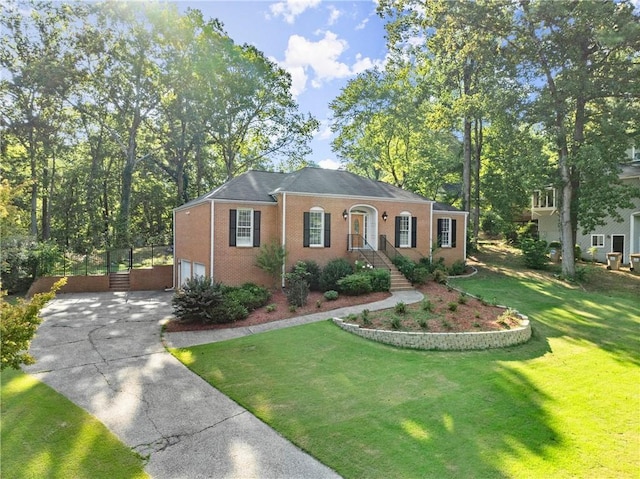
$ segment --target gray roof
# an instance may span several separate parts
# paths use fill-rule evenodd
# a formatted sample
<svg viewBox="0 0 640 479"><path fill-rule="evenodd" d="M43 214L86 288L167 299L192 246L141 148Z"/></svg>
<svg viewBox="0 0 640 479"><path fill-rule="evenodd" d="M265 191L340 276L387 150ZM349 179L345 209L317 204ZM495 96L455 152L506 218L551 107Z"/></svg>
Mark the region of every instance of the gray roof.
<svg viewBox="0 0 640 479"><path fill-rule="evenodd" d="M332 170L310 167L306 167L292 173L284 173L260 171L249 171L231 180L210 192L182 206L187 206L211 199L219 199L245 201L276 202L275 195L282 192L327 195L335 195L389 199L404 201L432 201L421 196L386 183L369 179L344 170ZM455 208L436 202L433 209L451 211L459 211Z"/></svg>

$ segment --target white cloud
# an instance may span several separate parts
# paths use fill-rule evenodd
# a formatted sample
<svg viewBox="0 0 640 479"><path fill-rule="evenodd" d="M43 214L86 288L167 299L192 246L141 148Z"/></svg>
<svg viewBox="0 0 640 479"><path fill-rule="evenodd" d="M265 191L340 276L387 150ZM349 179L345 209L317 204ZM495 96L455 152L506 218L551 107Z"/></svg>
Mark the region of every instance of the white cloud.
<svg viewBox="0 0 640 479"><path fill-rule="evenodd" d="M369 21L369 18L364 18L357 26L356 24L355 30L363 30L366 26Z"/></svg>
<svg viewBox="0 0 640 479"><path fill-rule="evenodd" d="M342 14L342 11L338 10L338 9L331 5L332 6L329 6L330 17L329 15L328 25L333 25L338 19Z"/></svg>
<svg viewBox="0 0 640 479"><path fill-rule="evenodd" d="M328 169L336 170L340 168L341 164L337 161L333 159L329 159L321 160L318 164L321 168Z"/></svg>
<svg viewBox="0 0 640 479"><path fill-rule="evenodd" d="M287 0L271 4L269 8L271 13L275 17L282 16L285 22L292 24L294 23L296 17L301 14L306 10L310 8L315 8L320 4L321 0Z"/></svg>
<svg viewBox="0 0 640 479"><path fill-rule="evenodd" d="M318 130L315 136L316 139L321 140L327 140L331 138L333 134L330 127L332 125L328 119L320 120L320 124Z"/></svg>
<svg viewBox="0 0 640 479"><path fill-rule="evenodd" d="M290 36L285 54L285 59L279 64L292 75L292 92L295 97L305 91L309 80L313 88L319 88L326 82L331 80L351 77L373 66L382 65L383 61L373 60L360 54L356 55L355 63L351 66L339 59L348 48L348 42L330 31L325 31L323 38L317 41L311 41L299 35Z"/></svg>

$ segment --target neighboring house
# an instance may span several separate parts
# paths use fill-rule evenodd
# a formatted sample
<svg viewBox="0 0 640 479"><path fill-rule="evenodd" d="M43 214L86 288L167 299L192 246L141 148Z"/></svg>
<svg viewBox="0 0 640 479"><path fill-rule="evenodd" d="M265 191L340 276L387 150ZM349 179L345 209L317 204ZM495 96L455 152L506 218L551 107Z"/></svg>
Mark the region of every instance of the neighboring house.
<svg viewBox="0 0 640 479"><path fill-rule="evenodd" d="M606 224L587 234L583 234L578 225L577 243L581 248L583 258L592 259L589 250L592 246L597 248L595 259L601 262L606 262L606 254L612 252L622 253L621 263L625 264L629 263L629 254L640 253L640 199L636 198L632 201L634 205L631 209L622 209L618 210L624 221L618 222L611 218L604 219ZM534 192L532 200L532 219L537 221L539 237L547 242L560 241L558 202L556 191L552 188ZM623 165L620 177L623 183L640 185L640 151L634 148L628 151L631 161L627 164Z"/></svg>
<svg viewBox="0 0 640 479"><path fill-rule="evenodd" d="M214 281L232 285L253 282L266 285L274 281L255 265L261 245L275 241L285 247L288 253L285 268L287 272L298 260L313 260L322 266L332 259L342 257L354 261L360 258L360 251L374 251L381 256L384 250L394 249L415 260L425 257L444 258L446 265L466 258L467 213L441 204L385 183L371 180L346 171L305 168L293 173L250 171L231 180L207 194L174 209L174 286L180 286L186 279L198 276L210 276Z"/></svg>

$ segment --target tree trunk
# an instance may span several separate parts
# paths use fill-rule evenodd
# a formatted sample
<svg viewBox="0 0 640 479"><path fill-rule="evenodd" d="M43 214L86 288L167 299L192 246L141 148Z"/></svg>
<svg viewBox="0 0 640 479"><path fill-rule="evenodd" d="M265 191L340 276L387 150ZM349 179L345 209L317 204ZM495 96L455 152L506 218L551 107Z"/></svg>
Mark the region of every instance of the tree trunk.
<svg viewBox="0 0 640 479"><path fill-rule="evenodd" d="M475 119L475 131L474 172L474 184L475 188L474 193L473 224L473 245L476 249L478 244L480 213L480 179L481 159L483 143L483 128L482 119Z"/></svg>
<svg viewBox="0 0 640 479"><path fill-rule="evenodd" d="M470 212L471 210L471 142L472 122L466 117L464 118L463 143L463 210Z"/></svg>

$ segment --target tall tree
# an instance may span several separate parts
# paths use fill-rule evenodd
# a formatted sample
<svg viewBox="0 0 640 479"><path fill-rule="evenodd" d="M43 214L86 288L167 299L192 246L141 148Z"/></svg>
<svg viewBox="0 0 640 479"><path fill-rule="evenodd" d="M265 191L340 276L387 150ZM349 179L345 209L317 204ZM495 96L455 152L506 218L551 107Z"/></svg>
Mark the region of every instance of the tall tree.
<svg viewBox="0 0 640 479"><path fill-rule="evenodd" d="M513 45L531 85L536 78L539 86L531 104L529 121L540 123L556 153L556 186L559 192L560 229L562 244L562 271L569 276L575 275L574 246L579 222L587 229L600 222L607 212L615 213L616 208L628 206L630 192L621 185L618 179L619 165L634 136L638 140L638 102L640 98L640 21L630 2L566 2L522 1L520 11L514 17Z"/></svg>

